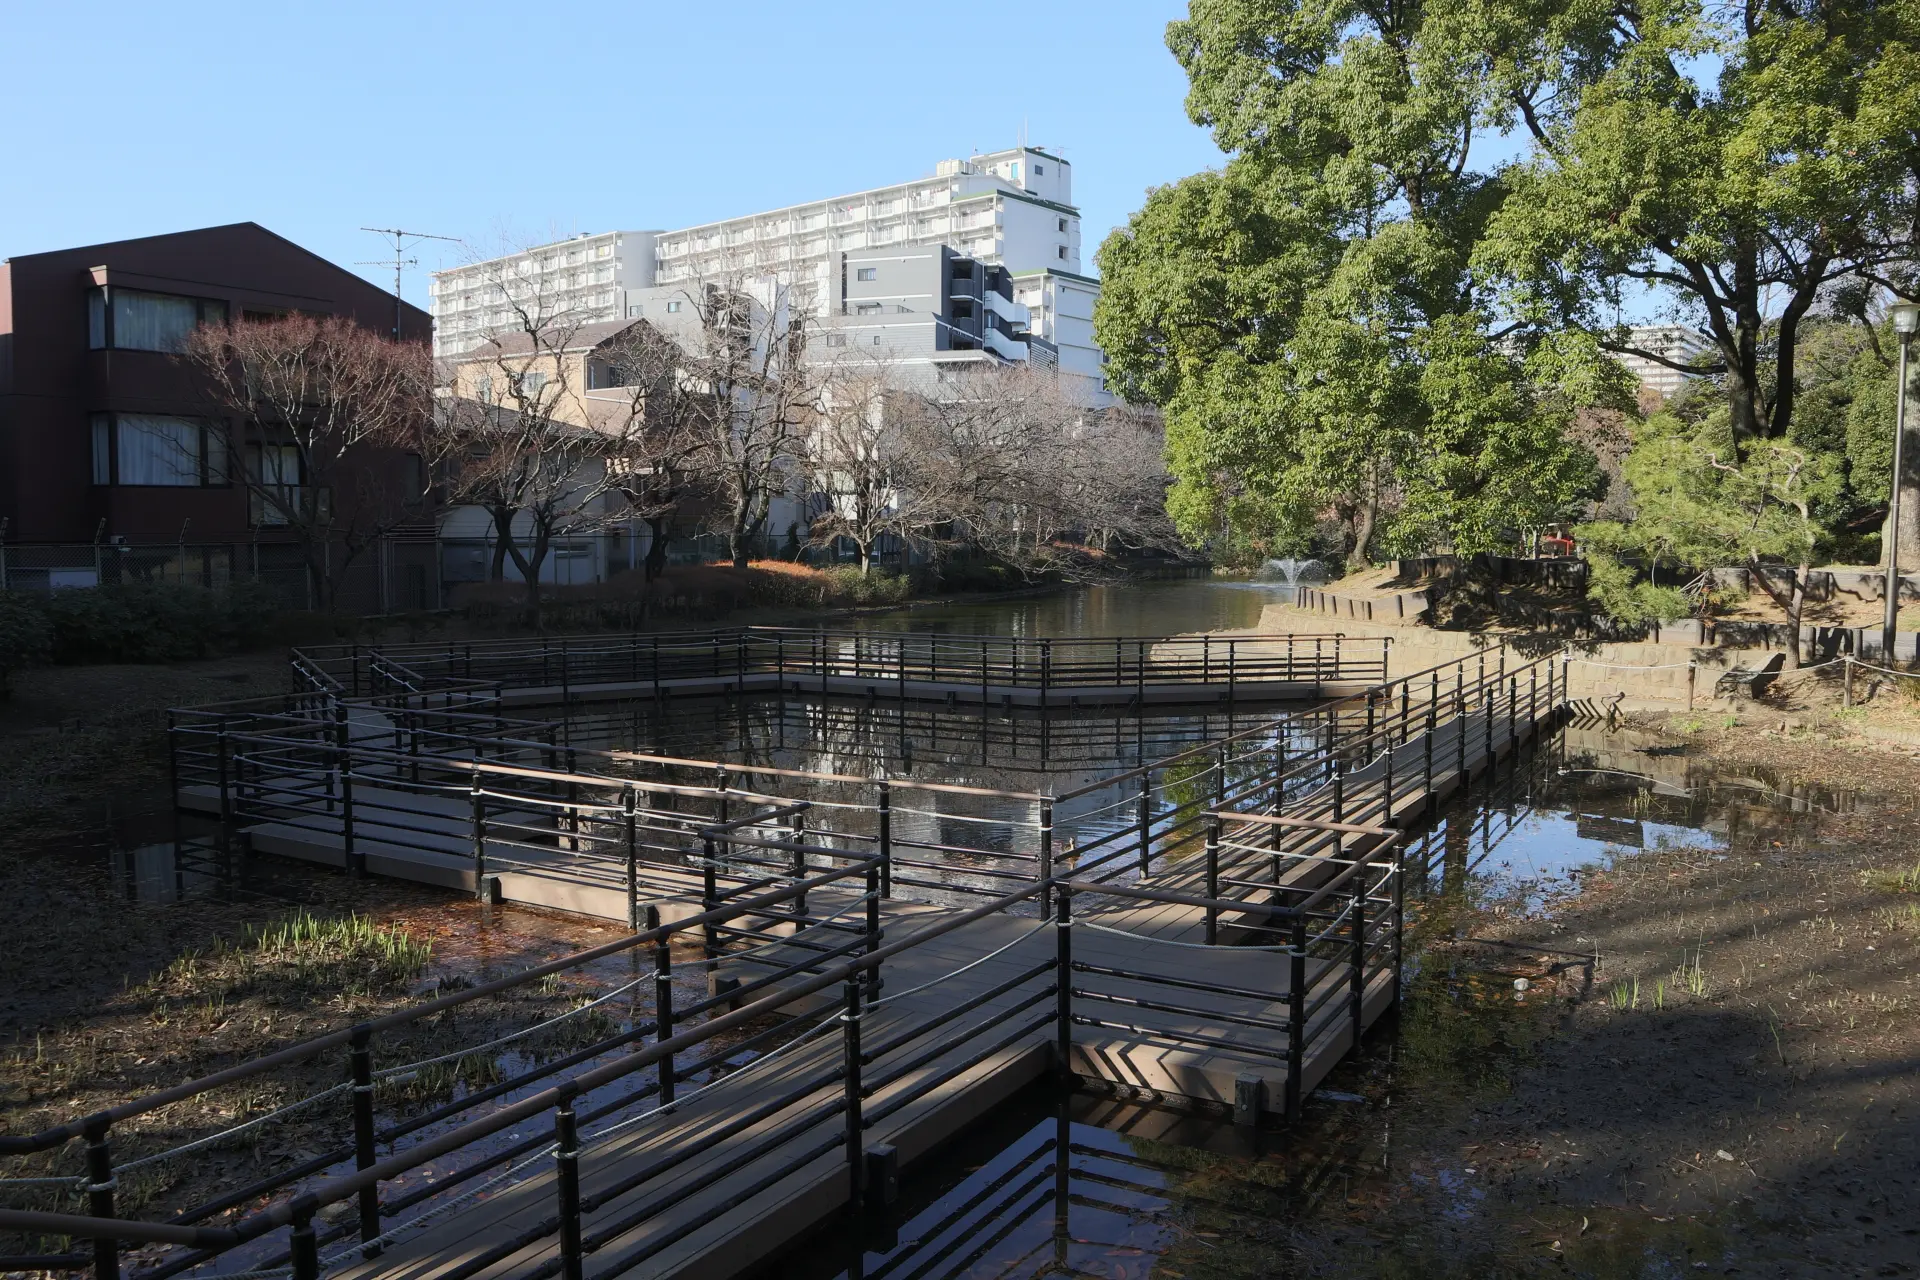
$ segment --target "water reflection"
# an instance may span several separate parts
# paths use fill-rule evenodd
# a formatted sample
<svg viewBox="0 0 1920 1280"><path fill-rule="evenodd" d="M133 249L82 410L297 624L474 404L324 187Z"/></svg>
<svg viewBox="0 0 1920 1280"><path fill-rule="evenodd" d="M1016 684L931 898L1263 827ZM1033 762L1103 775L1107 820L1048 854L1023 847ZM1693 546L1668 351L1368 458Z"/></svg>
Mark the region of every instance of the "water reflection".
<svg viewBox="0 0 1920 1280"><path fill-rule="evenodd" d="M1023 599L948 604L897 610L858 619L860 629L888 631L894 630L1039 638L1073 636L1142 637L1258 627L1265 606L1290 600L1294 589L1280 582L1247 581L1210 577L1196 577L1095 586Z"/></svg>

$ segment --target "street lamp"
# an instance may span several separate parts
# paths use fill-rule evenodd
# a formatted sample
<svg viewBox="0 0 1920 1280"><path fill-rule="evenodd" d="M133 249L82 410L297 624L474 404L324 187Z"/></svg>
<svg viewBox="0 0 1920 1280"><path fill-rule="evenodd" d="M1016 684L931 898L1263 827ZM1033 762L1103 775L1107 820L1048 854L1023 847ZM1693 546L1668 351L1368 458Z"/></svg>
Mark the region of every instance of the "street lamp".
<svg viewBox="0 0 1920 1280"><path fill-rule="evenodd" d="M1920 304L1901 302L1890 307L1892 323L1900 344L1890 501L1886 538L1886 582L1883 621L1882 660L1891 662L1894 656L1900 585L1898 558L1901 489L1903 480L1905 423L1908 386L1908 363L1909 349L1915 332L1920 330Z"/></svg>

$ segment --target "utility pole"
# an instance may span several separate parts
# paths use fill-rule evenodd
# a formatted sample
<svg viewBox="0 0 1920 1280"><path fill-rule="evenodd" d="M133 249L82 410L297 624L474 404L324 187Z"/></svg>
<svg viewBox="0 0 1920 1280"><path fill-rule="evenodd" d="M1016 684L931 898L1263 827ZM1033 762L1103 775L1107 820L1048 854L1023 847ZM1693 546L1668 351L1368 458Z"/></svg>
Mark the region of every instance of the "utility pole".
<svg viewBox="0 0 1920 1280"><path fill-rule="evenodd" d="M394 289L395 307L392 337L397 343L401 338L401 325L403 314L402 285L404 267L418 265L418 259L404 256L411 244L423 240L457 242L457 238L390 228L361 227L361 230L389 237L393 245L393 256L391 260L359 261L356 265L392 266L394 273Z"/></svg>

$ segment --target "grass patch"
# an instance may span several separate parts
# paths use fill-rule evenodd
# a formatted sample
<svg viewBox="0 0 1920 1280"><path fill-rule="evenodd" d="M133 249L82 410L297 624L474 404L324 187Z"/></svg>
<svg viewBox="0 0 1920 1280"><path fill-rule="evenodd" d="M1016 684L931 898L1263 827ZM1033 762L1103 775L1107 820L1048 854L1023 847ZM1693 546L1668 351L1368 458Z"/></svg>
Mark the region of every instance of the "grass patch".
<svg viewBox="0 0 1920 1280"><path fill-rule="evenodd" d="M1920 860L1905 870L1896 869L1873 870L1863 873L1863 880L1868 887L1884 893L1920 894Z"/></svg>
<svg viewBox="0 0 1920 1280"><path fill-rule="evenodd" d="M432 946L400 928L381 925L364 916L324 917L302 910L269 925L248 926L239 942L218 941L208 950L190 952L176 959L149 984L157 1018L180 1016L174 1001L203 1009L202 1021L214 1020L227 1002L255 995L283 1004L303 1001L315 995L359 996L395 992L421 975L431 960Z"/></svg>

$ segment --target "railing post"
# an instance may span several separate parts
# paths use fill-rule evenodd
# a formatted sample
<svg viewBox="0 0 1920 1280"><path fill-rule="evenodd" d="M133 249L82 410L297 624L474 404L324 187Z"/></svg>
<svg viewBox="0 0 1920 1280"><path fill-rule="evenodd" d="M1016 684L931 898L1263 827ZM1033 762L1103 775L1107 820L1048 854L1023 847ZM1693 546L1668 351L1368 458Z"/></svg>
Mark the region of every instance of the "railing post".
<svg viewBox="0 0 1920 1280"><path fill-rule="evenodd" d="M663 1043L673 1036L673 1020L672 966L670 935L663 933L654 942L654 970L656 1042ZM659 1097L662 1104L673 1103L675 1094L675 1076L672 1053L662 1055L658 1065ZM658 904L648 904L645 909L644 923L647 931L657 931L662 926Z"/></svg>
<svg viewBox="0 0 1920 1280"><path fill-rule="evenodd" d="M716 842L711 835L703 837L703 889L702 906L703 914L714 911L719 906L717 879ZM718 924L709 920L703 927L704 952L710 970L719 953Z"/></svg>
<svg viewBox="0 0 1920 1280"><path fill-rule="evenodd" d="M1056 937L1056 1027L1055 1072L1064 1079L1072 1077L1072 998L1073 979L1072 956L1072 893L1064 884L1057 888L1055 925ZM1059 1152L1056 1157L1064 1161L1066 1152Z"/></svg>
<svg viewBox="0 0 1920 1280"><path fill-rule="evenodd" d="M1215 945L1217 941L1218 910L1212 903L1219 898L1219 860L1222 831L1222 821L1216 813L1208 816L1206 833L1205 854L1206 896L1210 901L1206 909L1204 939L1207 945Z"/></svg>
<svg viewBox="0 0 1920 1280"><path fill-rule="evenodd" d="M1689 660L1687 667L1687 708L1690 713L1694 705L1696 689L1697 669L1697 660ZM1851 706L1851 665L1849 659L1843 662L1843 671L1846 685L1844 702L1846 706Z"/></svg>
<svg viewBox="0 0 1920 1280"><path fill-rule="evenodd" d="M87 1174L88 1212L91 1217L114 1218L114 1191L117 1185L112 1164L109 1135L111 1118L105 1111L86 1119L83 1128ZM93 1239L95 1280L116 1280L119 1274L118 1241L104 1236Z"/></svg>
<svg viewBox="0 0 1920 1280"><path fill-rule="evenodd" d="M363 1171L376 1164L375 1125L370 1041L371 1029L363 1024L354 1028L350 1035L349 1056L356 1169ZM380 1234L380 1205L377 1183L362 1187L358 1195L360 1237L367 1246L362 1255L371 1258L379 1255L380 1247L371 1244Z"/></svg>
<svg viewBox="0 0 1920 1280"><path fill-rule="evenodd" d="M1043 711L1048 706L1052 664L1052 640L1044 637L1041 641L1040 700L1040 706Z"/></svg>
<svg viewBox="0 0 1920 1280"><path fill-rule="evenodd" d="M1331 782L1332 802L1332 821L1339 822L1345 821L1345 760L1337 747L1331 760L1332 772Z"/></svg>
<svg viewBox="0 0 1920 1280"><path fill-rule="evenodd" d="M869 861L864 878L866 909L867 954L871 956L883 942L880 887L880 867ZM875 964L868 972L866 982L866 1000L870 1004L877 1000L882 986L882 977L879 964Z"/></svg>
<svg viewBox="0 0 1920 1280"><path fill-rule="evenodd" d="M1853 659L1851 654L1843 655L1843 707L1849 709L1853 706ZM1690 665L1689 694L1689 709L1692 704L1692 678Z"/></svg>
<svg viewBox="0 0 1920 1280"><path fill-rule="evenodd" d="M1285 1086L1285 1102L1286 1120L1289 1126L1298 1122L1302 1098L1302 1078L1304 1069L1306 984L1306 927L1304 917L1295 911L1289 941L1289 964L1287 1078Z"/></svg>
<svg viewBox="0 0 1920 1280"><path fill-rule="evenodd" d="M638 811L636 788L632 782L626 782L623 789L622 809L625 861L625 883L627 902L627 923L630 930L638 932L639 895L638 890ZM709 862L708 878L709 892L711 894L712 872Z"/></svg>
<svg viewBox="0 0 1920 1280"><path fill-rule="evenodd" d="M1437 705L1431 702L1428 708L1423 745L1424 767L1424 787L1427 806L1430 810L1436 803L1434 792L1434 757L1435 739L1437 732Z"/></svg>
<svg viewBox="0 0 1920 1280"><path fill-rule="evenodd" d="M1054 805L1052 799L1045 799L1040 804L1039 850L1037 872L1037 879L1042 884L1050 882L1053 876Z"/></svg>
<svg viewBox="0 0 1920 1280"><path fill-rule="evenodd" d="M1140 778L1137 821L1138 829L1139 870L1142 876L1149 874L1151 851L1151 777L1150 770L1143 769Z"/></svg>
<svg viewBox="0 0 1920 1280"><path fill-rule="evenodd" d="M1367 899L1365 871L1355 870L1349 908L1352 934L1350 957L1351 1053L1358 1055L1364 1026L1365 967L1367 922L1366 917ZM1336 836L1336 849L1341 856L1346 855L1345 836Z"/></svg>
<svg viewBox="0 0 1920 1280"><path fill-rule="evenodd" d="M1457 767L1456 788L1464 789L1468 783L1467 760L1467 731L1466 704L1464 692L1464 666L1458 666L1456 670L1455 704L1457 749Z"/></svg>
<svg viewBox="0 0 1920 1280"><path fill-rule="evenodd" d="M878 781L878 846L880 861L880 895L885 898L891 898L892 847L891 828L891 786L889 778L883 777Z"/></svg>
<svg viewBox="0 0 1920 1280"><path fill-rule="evenodd" d="M364 855L359 854L355 848L352 774L348 709L344 702L335 702L334 713L335 757L341 803L343 865L351 877L360 878L365 874Z"/></svg>
<svg viewBox="0 0 1920 1280"><path fill-rule="evenodd" d="M796 884L804 883L807 873L805 811L801 810L791 814L788 819L789 839L793 846L790 852L790 873ZM793 901L793 910L796 917L804 917L806 913L806 892L802 889L796 892Z"/></svg>
<svg viewBox="0 0 1920 1280"><path fill-rule="evenodd" d="M318 1280L320 1269L317 1239L313 1224L313 1217L318 1205L309 1193L296 1198L291 1205L293 1219L289 1242L292 1280Z"/></svg>
<svg viewBox="0 0 1920 1280"><path fill-rule="evenodd" d="M485 839L486 833L485 800L482 789L480 769L476 763L471 776L472 852L475 882L475 897L483 902L487 900Z"/></svg>
<svg viewBox="0 0 1920 1280"><path fill-rule="evenodd" d="M856 974L849 975L844 985L842 1020L843 1027L845 1145L848 1169L848 1206L851 1213L861 1209L865 1187L865 1156L861 1059L861 984Z"/></svg>
<svg viewBox="0 0 1920 1280"><path fill-rule="evenodd" d="M1508 706L1508 744L1510 760L1515 753L1517 746L1516 720L1517 712L1517 676L1509 676L1507 680Z"/></svg>
<svg viewBox="0 0 1920 1280"><path fill-rule="evenodd" d="M560 1099L556 1106L554 1120L556 1147L555 1151L562 1280L584 1280L579 1163L580 1152L574 1099L577 1086L573 1081L563 1081L558 1087Z"/></svg>

